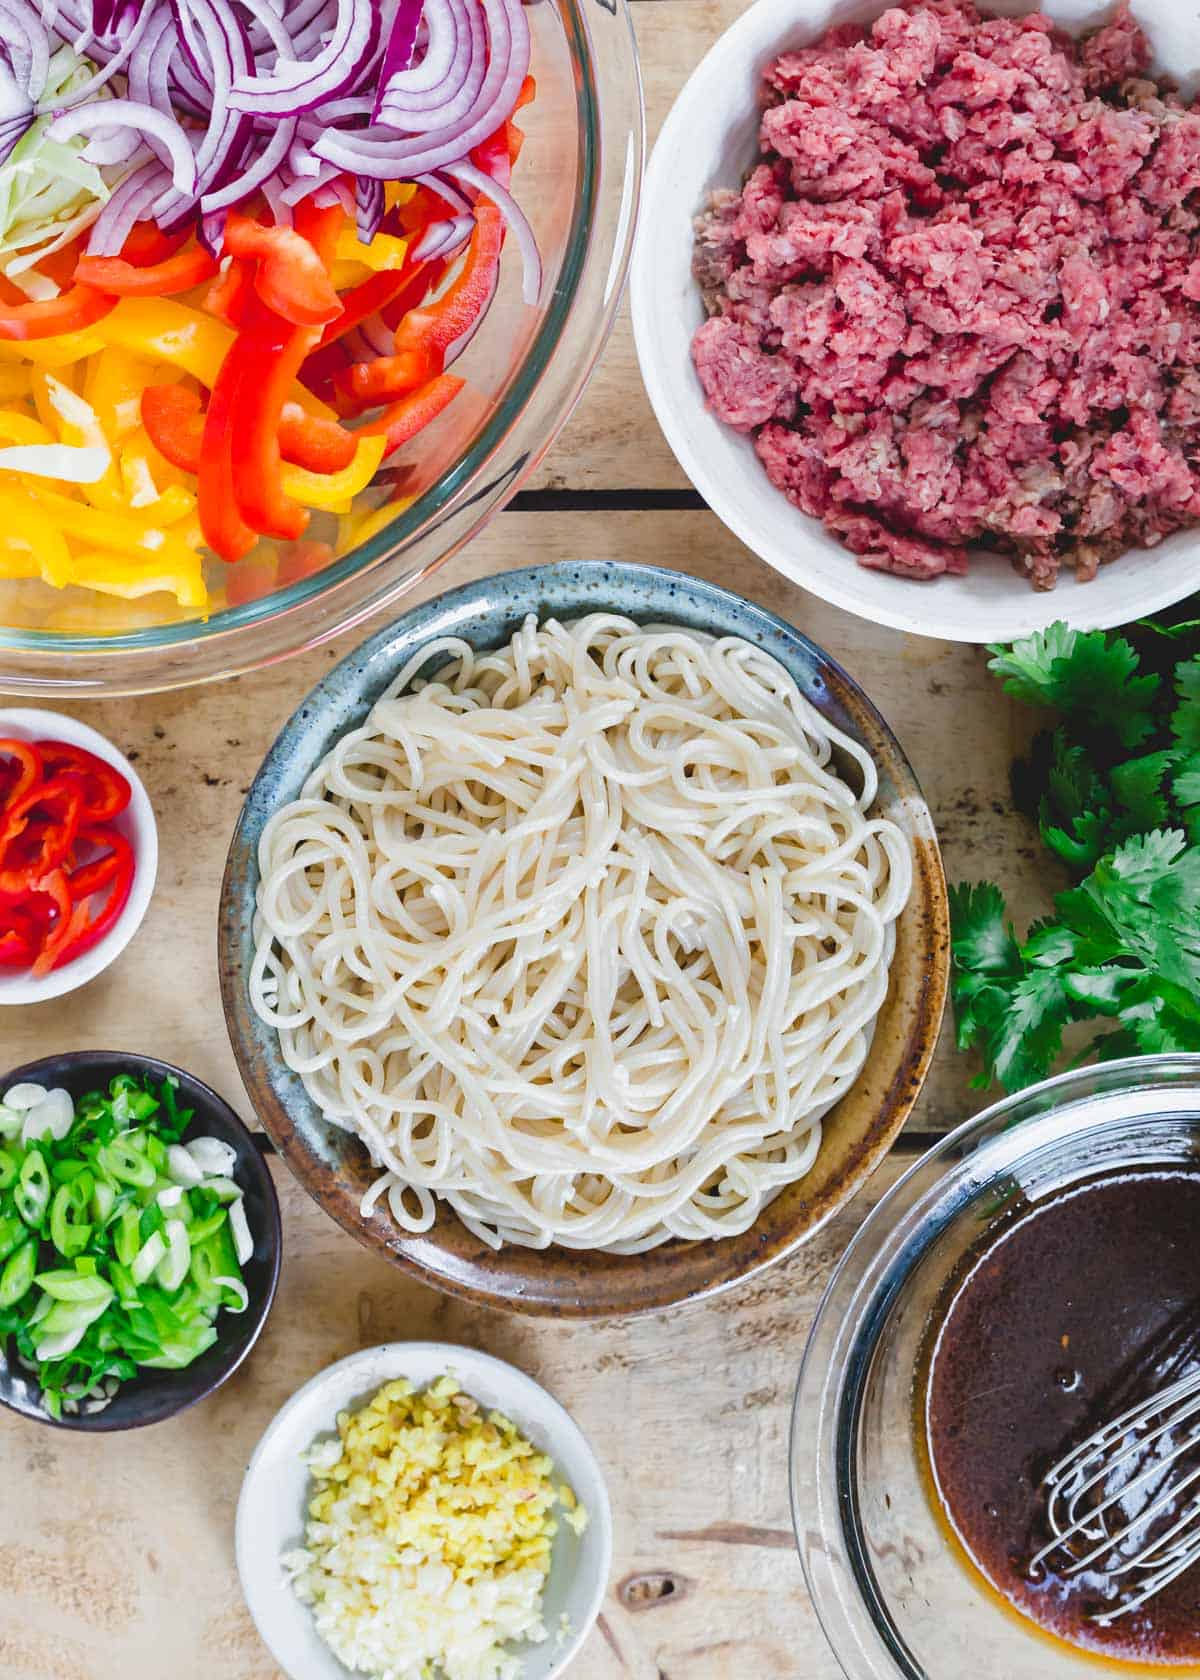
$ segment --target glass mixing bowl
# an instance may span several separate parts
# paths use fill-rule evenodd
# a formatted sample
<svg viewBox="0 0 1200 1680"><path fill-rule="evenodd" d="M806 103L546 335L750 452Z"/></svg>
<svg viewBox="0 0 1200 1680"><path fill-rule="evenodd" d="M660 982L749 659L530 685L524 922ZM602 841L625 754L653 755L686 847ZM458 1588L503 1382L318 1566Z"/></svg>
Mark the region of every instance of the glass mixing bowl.
<svg viewBox="0 0 1200 1680"><path fill-rule="evenodd" d="M1044 1680L1094 1676L1107 1665L1048 1638L1000 1602L953 1552L928 1500L914 1421L914 1379L928 1317L955 1265L1015 1193L1035 1201L1087 1175L1142 1164L1200 1161L1200 1056L1133 1058L1067 1074L1003 1102L963 1125L913 1166L878 1204L846 1251L820 1306L804 1356L793 1413L790 1454L793 1519L805 1574L821 1623L848 1680Z"/></svg>
<svg viewBox="0 0 1200 1680"><path fill-rule="evenodd" d="M438 420L399 454L400 470L383 473L342 518L315 513L304 543L287 549L265 540L234 568L211 561L206 615L178 607L164 591L130 599L0 578L0 692L63 697L148 692L240 673L320 643L390 605L480 530L536 466L577 400L607 337L621 293L631 247L643 158L644 126L637 56L625 0L535 0L528 8L537 98L519 117L527 137L513 187L535 230L545 267L541 300L535 308L522 304L520 258L509 240L496 297L482 328L455 367L469 386Z"/></svg>

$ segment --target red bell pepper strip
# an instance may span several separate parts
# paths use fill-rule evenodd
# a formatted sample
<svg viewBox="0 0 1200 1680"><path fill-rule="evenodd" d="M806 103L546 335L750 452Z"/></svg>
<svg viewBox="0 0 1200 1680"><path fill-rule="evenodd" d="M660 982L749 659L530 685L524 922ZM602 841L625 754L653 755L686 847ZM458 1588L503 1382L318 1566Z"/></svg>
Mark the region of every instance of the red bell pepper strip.
<svg viewBox="0 0 1200 1680"><path fill-rule="evenodd" d="M342 302L330 280L324 261L315 246L296 228L264 225L233 211L227 219L223 247L233 258L254 260L258 264L254 282L259 296L271 311L293 325L314 327L328 324L342 314Z"/></svg>
<svg viewBox="0 0 1200 1680"><path fill-rule="evenodd" d="M211 312L226 320L232 326L239 328L243 320L247 301L253 290L253 265L248 262L231 260L226 268L220 272L205 298L205 307Z"/></svg>
<svg viewBox="0 0 1200 1680"><path fill-rule="evenodd" d="M461 268L446 291L433 302L410 310L395 328L395 350L411 349L441 356L472 326L493 295L503 238L503 223L500 213L494 206L481 202L474 209L476 224Z"/></svg>
<svg viewBox="0 0 1200 1680"><path fill-rule="evenodd" d="M204 424L199 462L197 496L199 521L206 541L219 557L229 563L242 559L255 545L258 536L241 515L234 495L233 468L234 423L242 396L244 359L239 353L240 335L226 354L213 387Z"/></svg>
<svg viewBox="0 0 1200 1680"><path fill-rule="evenodd" d="M418 350L403 350L392 356L377 357L373 361L353 363L336 375L333 382L340 412L354 413L395 400L423 386L441 370L439 358Z"/></svg>
<svg viewBox="0 0 1200 1680"><path fill-rule="evenodd" d="M319 208L310 197L301 201L294 209L293 216L295 231L313 247L327 270L335 259L339 236L346 222L346 214L338 203Z"/></svg>
<svg viewBox="0 0 1200 1680"><path fill-rule="evenodd" d="M18 798L8 802L0 822L0 893L24 893L37 885L43 876L68 859L79 828L84 796L77 778L60 776L38 782Z"/></svg>
<svg viewBox="0 0 1200 1680"><path fill-rule="evenodd" d="M30 341L78 331L102 319L116 306L117 298L85 285L76 284L53 299L42 301L0 305L0 341Z"/></svg>
<svg viewBox="0 0 1200 1680"><path fill-rule="evenodd" d="M182 248L190 235L187 225L171 234L164 233L153 221L143 221L135 224L127 237L120 253L123 259L136 265L143 266L160 263Z"/></svg>
<svg viewBox="0 0 1200 1680"><path fill-rule="evenodd" d="M423 271L418 271L406 287L381 312L385 324L393 330L408 312L424 302L425 298L439 285L449 265L447 259L435 259L423 266Z"/></svg>
<svg viewBox="0 0 1200 1680"><path fill-rule="evenodd" d="M28 791L42 776L42 762L40 753L33 743L13 738L0 738L0 756L7 755L15 772L15 780L4 792L4 803L18 799Z"/></svg>
<svg viewBox="0 0 1200 1680"><path fill-rule="evenodd" d="M153 445L169 462L182 470L198 473L205 425L200 393L181 385L147 387L142 396L141 417ZM354 435L333 421L307 412L296 402L285 402L279 423L279 440L282 459L315 472L334 473L347 467L355 456L356 442Z"/></svg>
<svg viewBox="0 0 1200 1680"><path fill-rule="evenodd" d="M46 932L24 905L15 905L4 911L0 911L0 968L27 969L32 965L43 943Z"/></svg>
<svg viewBox="0 0 1200 1680"><path fill-rule="evenodd" d="M232 480L236 502L246 522L259 532L292 541L303 535L309 520L309 512L284 494L281 477L282 455L279 436L283 408L303 362L318 341L316 327L298 327L276 316L256 299L229 358L237 355L243 367L243 382L234 421L235 429L232 451Z"/></svg>
<svg viewBox="0 0 1200 1680"><path fill-rule="evenodd" d="M118 296L146 297L171 295L189 290L213 278L218 272L218 264L201 246L197 245L158 262L143 266L119 257L82 256L75 269L75 278L78 282Z"/></svg>
<svg viewBox="0 0 1200 1680"><path fill-rule="evenodd" d="M464 387L466 381L454 375L442 374L421 389L393 404L377 418L358 429L356 436L382 435L386 438L385 459L439 416Z"/></svg>
<svg viewBox="0 0 1200 1680"><path fill-rule="evenodd" d="M340 338L370 316L392 303L411 283L424 264L406 262L400 270L376 272L341 296L342 314L325 327L320 342L323 347Z"/></svg>
<svg viewBox="0 0 1200 1680"><path fill-rule="evenodd" d="M79 778L84 796L79 819L84 824L107 823L127 807L131 797L131 788L128 781L116 767L91 752L68 742L44 740L36 743L47 778L70 774Z"/></svg>

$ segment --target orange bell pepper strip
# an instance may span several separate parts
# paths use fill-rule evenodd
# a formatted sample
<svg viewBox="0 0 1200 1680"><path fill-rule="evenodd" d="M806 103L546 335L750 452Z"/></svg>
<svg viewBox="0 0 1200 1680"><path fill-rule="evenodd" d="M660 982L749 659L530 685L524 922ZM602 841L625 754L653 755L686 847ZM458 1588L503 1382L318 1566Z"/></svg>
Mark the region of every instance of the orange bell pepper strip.
<svg viewBox="0 0 1200 1680"><path fill-rule="evenodd" d="M86 285L76 284L53 299L19 304L0 303L0 340L25 341L54 337L76 332L102 319L116 307L117 298Z"/></svg>
<svg viewBox="0 0 1200 1680"><path fill-rule="evenodd" d="M248 259L257 263L254 281L259 297L275 315L296 326L322 327L342 314L342 302L331 282L320 253L298 228L266 226L233 211L226 220L224 250L235 259Z"/></svg>
<svg viewBox="0 0 1200 1680"><path fill-rule="evenodd" d="M197 245L144 267L122 257L80 257L74 275L78 282L118 296L166 296L189 290L213 278L218 272L218 264L201 246Z"/></svg>
<svg viewBox="0 0 1200 1680"><path fill-rule="evenodd" d="M441 356L472 326L493 295L504 231L501 214L494 206L481 202L475 207L476 226L469 243L463 265L446 291L432 303L411 309L395 328L395 351L413 350Z"/></svg>
<svg viewBox="0 0 1200 1680"><path fill-rule="evenodd" d="M147 386L141 398L141 417L151 441L168 462L184 471L198 474L205 421L199 392L181 385ZM279 426L279 441L282 460L318 473L336 473L347 467L355 456L356 437L335 422L307 413L297 402L284 403Z"/></svg>
<svg viewBox="0 0 1200 1680"><path fill-rule="evenodd" d="M390 406L379 417L355 431L357 437L382 435L386 438L385 459L436 419L465 386L464 379L451 374L441 374L426 385Z"/></svg>

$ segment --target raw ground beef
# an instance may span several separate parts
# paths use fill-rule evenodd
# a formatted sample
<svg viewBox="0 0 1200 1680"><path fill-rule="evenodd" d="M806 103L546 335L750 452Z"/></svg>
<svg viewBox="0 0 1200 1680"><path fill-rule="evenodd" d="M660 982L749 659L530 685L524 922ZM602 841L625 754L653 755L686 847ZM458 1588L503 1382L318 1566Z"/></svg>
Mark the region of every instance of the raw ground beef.
<svg viewBox="0 0 1200 1680"><path fill-rule="evenodd" d="M1090 38L1074 42L1042 16L983 18L967 0L907 0L870 26L838 26L810 48L784 53L764 73L760 161L739 192L720 191L697 223L694 268L710 316L693 338L692 357L713 412L752 438L770 480L806 513L823 520L867 566L921 579L966 571L968 545L1005 552L1038 589L1052 588L1064 563L1089 580L1101 562L1200 520L1200 111L1146 76L1149 46L1126 6Z"/></svg>

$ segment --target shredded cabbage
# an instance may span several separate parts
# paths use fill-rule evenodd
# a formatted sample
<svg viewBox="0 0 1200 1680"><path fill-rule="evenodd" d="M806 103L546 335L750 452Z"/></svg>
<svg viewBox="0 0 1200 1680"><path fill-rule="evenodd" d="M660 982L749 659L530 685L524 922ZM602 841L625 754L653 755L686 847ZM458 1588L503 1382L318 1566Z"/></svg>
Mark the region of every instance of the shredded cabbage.
<svg viewBox="0 0 1200 1680"><path fill-rule="evenodd" d="M111 187L102 171L82 158L88 140L82 137L62 142L47 139L47 131L54 118L54 107L95 74L94 66L67 45L52 54L43 102L49 114L35 119L0 168L0 269L12 277L35 265L39 258L67 243L93 222L110 195Z"/></svg>

